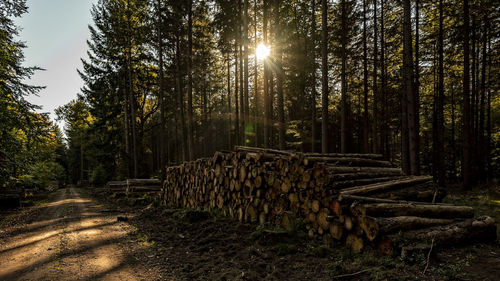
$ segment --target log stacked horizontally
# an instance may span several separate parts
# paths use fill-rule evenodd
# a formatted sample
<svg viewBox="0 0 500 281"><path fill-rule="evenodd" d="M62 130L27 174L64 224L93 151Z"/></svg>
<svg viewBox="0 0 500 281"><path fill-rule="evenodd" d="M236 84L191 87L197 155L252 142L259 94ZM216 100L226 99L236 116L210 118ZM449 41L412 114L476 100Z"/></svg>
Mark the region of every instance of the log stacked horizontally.
<svg viewBox="0 0 500 281"><path fill-rule="evenodd" d="M161 191L161 181L158 179L128 179L124 181L111 181L106 184L106 186L111 192L116 193L129 195L132 194L156 194Z"/></svg>
<svg viewBox="0 0 500 281"><path fill-rule="evenodd" d="M218 209L242 222L268 223L289 228L296 217L305 222L309 236L328 240L335 239L344 241L347 246L358 252L368 245L380 248L384 252L391 253L412 241L428 239L425 229L434 232L434 238L451 235L447 226L456 231L461 227L464 240L475 236L471 232L481 233L481 237L492 237L491 229L496 226L491 218L473 219L473 209L466 207L438 203L445 195L429 176L406 176L397 168L377 154L336 154L303 153L237 146L234 151L219 151L211 158L204 158L167 168L161 196L163 203L170 206L203 209ZM402 231L410 233L407 239L397 234ZM424 232L412 234L415 230Z"/></svg>

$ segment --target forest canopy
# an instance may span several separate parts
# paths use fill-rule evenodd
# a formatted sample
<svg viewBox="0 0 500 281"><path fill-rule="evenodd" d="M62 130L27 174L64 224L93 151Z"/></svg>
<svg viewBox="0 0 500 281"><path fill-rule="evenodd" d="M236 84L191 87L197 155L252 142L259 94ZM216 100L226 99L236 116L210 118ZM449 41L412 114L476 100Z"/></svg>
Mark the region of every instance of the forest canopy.
<svg viewBox="0 0 500 281"><path fill-rule="evenodd" d="M42 87L29 85L25 83L39 67L23 67L24 56L23 51L25 44L17 40L19 29L13 22L13 17L19 17L27 12L26 0L11 0L9 1L0 1L0 188L17 186L34 187L43 187L48 186L50 182L55 180L64 181L66 176L64 167L65 151L62 134L58 127L51 122L47 114L36 113L38 106L27 101L27 97L36 94Z"/></svg>
<svg viewBox="0 0 500 281"><path fill-rule="evenodd" d="M63 161L57 160L57 150L63 146L61 134L46 116L34 113L35 106L26 102L24 98L40 89L21 83L36 69L21 67L23 45L13 39L17 30L10 18L26 12L25 1L2 1L2 75L6 75L1 91L2 133L0 183L27 173L41 157L30 146L50 141L53 157L48 159L66 168L70 181L88 180L98 185L113 179L152 177L162 177L166 166L213 155L214 151L231 149L234 144L309 152L377 153L401 166L406 174L431 174L441 184L463 182L468 187L500 176L499 29L499 7L486 0L395 1L377 0L264 0L98 0L92 7L88 58L82 59L83 66L78 71L85 85L76 99L56 110L58 119L65 121L66 148ZM269 56L256 56L269 49Z"/></svg>

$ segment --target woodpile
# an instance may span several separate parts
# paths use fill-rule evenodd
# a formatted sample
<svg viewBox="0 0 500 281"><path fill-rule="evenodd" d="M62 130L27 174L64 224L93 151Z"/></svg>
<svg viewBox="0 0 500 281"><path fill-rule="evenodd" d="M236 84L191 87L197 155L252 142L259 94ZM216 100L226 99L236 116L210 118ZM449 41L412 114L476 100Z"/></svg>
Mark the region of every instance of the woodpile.
<svg viewBox="0 0 500 281"><path fill-rule="evenodd" d="M109 181L105 186L113 193L126 194L124 195L139 194L139 195L146 194L157 194L161 189L161 181L158 179L128 179L124 181Z"/></svg>
<svg viewBox="0 0 500 281"><path fill-rule="evenodd" d="M301 153L249 147L236 147L234 151L219 151L211 158L204 158L167 168L166 177L161 194L164 205L175 207L185 207L199 209L218 209L242 222L270 223L288 228L293 227L293 221L298 218L305 222L308 235L312 238L320 238L325 241L340 240L353 250L360 251L367 246L376 247L387 253L393 253L409 243L429 239L424 233L434 233L436 241L442 242L441 238L452 235L453 231L462 233L467 230L462 236L466 239L475 235L467 232L475 232L482 237L491 237L496 231L491 232L494 221L490 218L473 219L473 208L438 203L446 194L427 176L406 176L397 168L377 154L338 154ZM401 237L400 232L408 233L408 237Z"/></svg>

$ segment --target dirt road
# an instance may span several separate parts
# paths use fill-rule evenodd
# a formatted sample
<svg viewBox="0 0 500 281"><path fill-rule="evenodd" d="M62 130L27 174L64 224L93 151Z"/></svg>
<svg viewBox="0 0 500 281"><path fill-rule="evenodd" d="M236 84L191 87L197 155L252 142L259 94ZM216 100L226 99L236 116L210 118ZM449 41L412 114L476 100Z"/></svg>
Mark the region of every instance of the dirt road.
<svg viewBox="0 0 500 281"><path fill-rule="evenodd" d="M117 213L107 209L81 194L80 190L72 188L58 190L51 198L49 202L43 205L40 214L29 224L1 230L0 245L0 280L156 280L161 279L153 267L144 264L141 260L147 260L151 253L147 246L138 242L132 234L135 228L126 223L117 221Z"/></svg>

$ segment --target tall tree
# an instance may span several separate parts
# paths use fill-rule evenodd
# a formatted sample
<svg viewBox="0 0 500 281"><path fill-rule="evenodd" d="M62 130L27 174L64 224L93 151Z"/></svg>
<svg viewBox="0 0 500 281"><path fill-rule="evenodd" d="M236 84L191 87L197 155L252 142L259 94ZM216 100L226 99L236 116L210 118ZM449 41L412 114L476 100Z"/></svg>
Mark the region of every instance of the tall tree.
<svg viewBox="0 0 500 281"><path fill-rule="evenodd" d="M363 128L364 126L363 135L363 144L364 152L367 153L369 152L369 127L368 92L368 67L367 44L367 20L366 18L367 10L366 0L363 0L363 35L362 39L363 49L363 122Z"/></svg>
<svg viewBox="0 0 500 281"><path fill-rule="evenodd" d="M341 3L341 56L342 63L341 70L341 153L347 153L347 141L348 143L347 134L348 119L347 88L346 68L347 58L347 54L346 50L347 46L347 26L346 5L345 0L342 0Z"/></svg>
<svg viewBox="0 0 500 281"><path fill-rule="evenodd" d="M316 0L311 0L311 47L312 45L311 65L311 110L312 113L311 118L311 151L314 152L316 151L316 134L317 136L316 128L317 128L316 124L317 116L316 99L317 95L316 88L316 51L315 53L316 47Z"/></svg>
<svg viewBox="0 0 500 281"><path fill-rule="evenodd" d="M188 150L189 160L194 160L194 147L193 110L193 86L192 67L193 53L192 55L193 46L192 41L193 37L192 33L193 25L193 19L192 21L193 14L193 0L189 0L188 3L188 29L187 27L188 33L187 64L188 84L187 86L188 96L188 124L187 128L188 138Z"/></svg>
<svg viewBox="0 0 500 281"><path fill-rule="evenodd" d="M373 112L372 133L372 137L373 151L377 153L381 152L380 151L379 140L379 99L377 79L378 77L378 72L377 70L379 61L378 56L378 33L377 10L377 1L379 0L374 0L373 21L373 33L374 37L373 42L374 45L373 50Z"/></svg>
<svg viewBox="0 0 500 281"><path fill-rule="evenodd" d="M322 0L322 63L322 153L328 153L328 97L328 62L327 55L328 57L327 48L328 40L327 19L328 11L327 0Z"/></svg>
<svg viewBox="0 0 500 281"><path fill-rule="evenodd" d="M278 128L278 146L281 150L285 149L285 119L284 106L283 87L284 73L283 75L282 58L283 47L282 36L282 28L280 22L280 8L281 0L274 0L275 6L274 5L275 12L276 28L276 60L277 94L277 98L278 120L279 123Z"/></svg>
<svg viewBox="0 0 500 281"><path fill-rule="evenodd" d="M463 52L464 54L463 67L463 136L463 184L465 188L470 188L473 181L473 174L471 165L472 157L473 133L472 135L471 120L470 95L470 69L469 54L470 50L469 43L469 4L468 0L463 0Z"/></svg>
<svg viewBox="0 0 500 281"><path fill-rule="evenodd" d="M248 23L249 25L248 16L248 0L244 0L244 4L243 11L244 9L243 22L243 40L244 74L243 89L244 87L244 119L245 124L249 124L249 71L248 48ZM243 138L243 144L246 144L246 137L244 133Z"/></svg>
<svg viewBox="0 0 500 281"><path fill-rule="evenodd" d="M166 140L165 135L165 121L164 88L164 70L163 55L164 51L163 42L163 36L162 29L163 31L162 9L162 5L161 0L158 0L156 9L157 9L157 41L158 51L158 67L159 71L158 76L159 96L160 116L160 170L161 178L164 179L165 177L165 169L163 168L166 164L165 157L165 144Z"/></svg>
<svg viewBox="0 0 500 281"><path fill-rule="evenodd" d="M264 127L264 144L265 149L270 147L269 137L270 139L270 132L269 128L270 126L270 122L269 117L270 119L269 105L270 101L269 92L269 64L268 59L264 59L264 81L263 85L264 89L264 123L263 121ZM268 1L264 1L263 6L264 4L263 11L263 44L268 47Z"/></svg>
<svg viewBox="0 0 500 281"><path fill-rule="evenodd" d="M439 20L438 43L437 41L438 49L438 91L435 111L436 117L436 128L433 130L436 135L435 139L436 143L433 144L433 148L435 156L434 168L437 172L437 181L442 187L445 183L445 176L444 153L444 135L445 131L444 122L444 69L443 32L443 0L439 0Z"/></svg>
<svg viewBox="0 0 500 281"><path fill-rule="evenodd" d="M410 145L410 128L411 122L409 117L410 113L409 112L410 104L409 99L413 94L412 58L411 46L412 42L411 37L411 21L410 0L403 0L403 91L401 95L402 119L401 117L402 127L401 141L402 145L402 166L404 174L412 174L411 166Z"/></svg>

